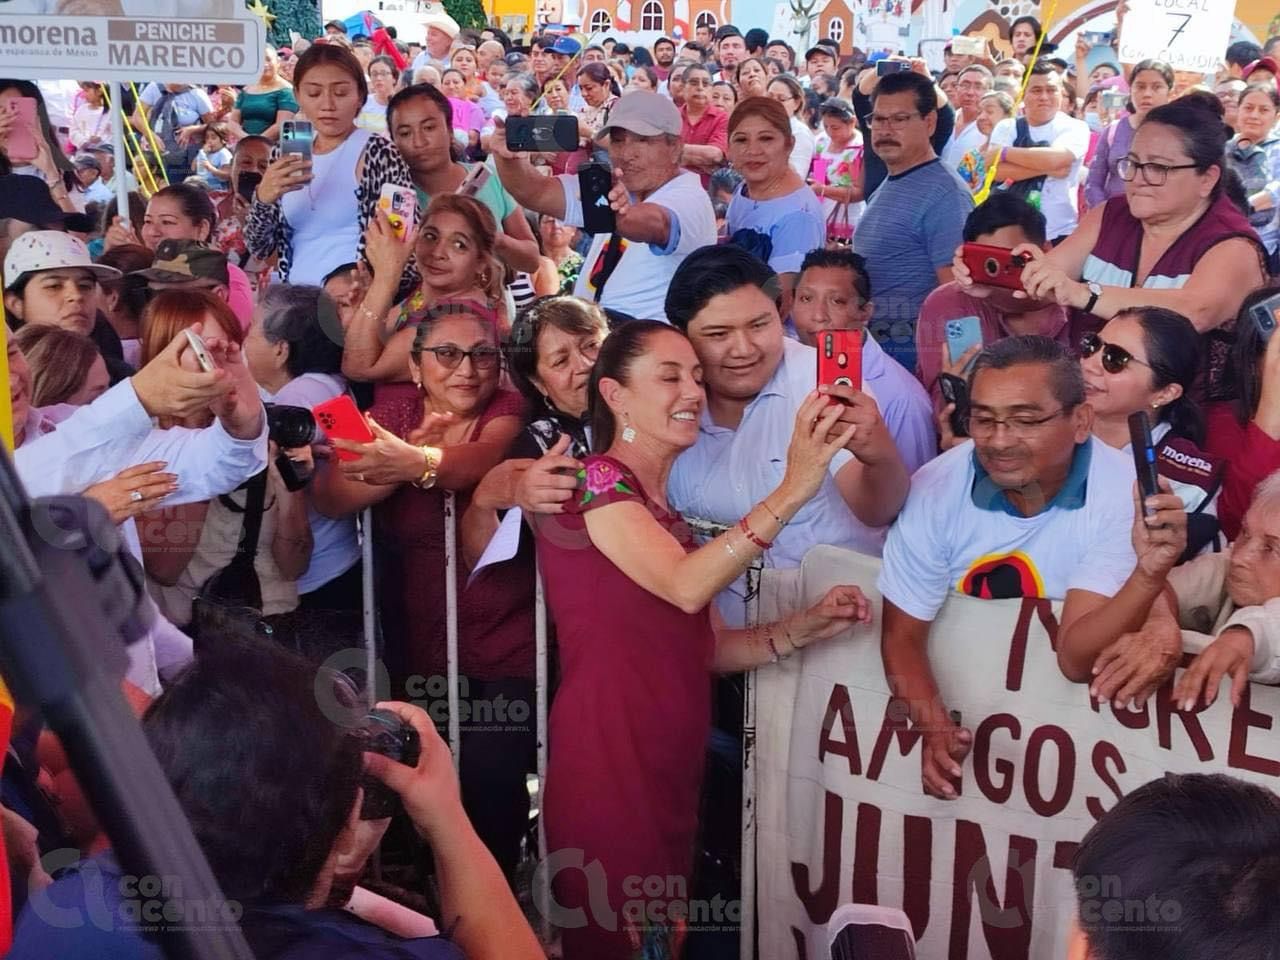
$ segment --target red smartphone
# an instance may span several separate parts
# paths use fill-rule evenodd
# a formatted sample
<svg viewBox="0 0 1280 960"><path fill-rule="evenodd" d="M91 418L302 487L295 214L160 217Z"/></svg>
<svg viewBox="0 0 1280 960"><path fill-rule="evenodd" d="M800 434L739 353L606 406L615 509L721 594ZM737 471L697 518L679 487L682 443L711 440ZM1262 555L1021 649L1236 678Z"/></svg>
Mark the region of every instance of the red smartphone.
<svg viewBox="0 0 1280 960"><path fill-rule="evenodd" d="M342 394L314 407L312 411L317 423L324 431L327 437L362 443L372 442L375 438L364 418L349 395ZM335 450L338 459L348 462L359 459L358 455L347 451Z"/></svg>
<svg viewBox="0 0 1280 960"><path fill-rule="evenodd" d="M6 152L11 161L26 163L36 159L38 152L36 134L38 123L36 99L28 97L15 97L8 100L6 105L8 110L15 118L8 135Z"/></svg>
<svg viewBox="0 0 1280 960"><path fill-rule="evenodd" d="M863 333L859 330L835 330L820 332L817 337L818 362L817 371L817 385L845 385L861 391L862 385L861 354Z"/></svg>
<svg viewBox="0 0 1280 960"><path fill-rule="evenodd" d="M1011 249L974 243L964 243L962 249L962 260L968 268L974 282L1016 291L1023 290L1021 275L1023 267L1030 262L1030 258L1023 255L1014 256Z"/></svg>

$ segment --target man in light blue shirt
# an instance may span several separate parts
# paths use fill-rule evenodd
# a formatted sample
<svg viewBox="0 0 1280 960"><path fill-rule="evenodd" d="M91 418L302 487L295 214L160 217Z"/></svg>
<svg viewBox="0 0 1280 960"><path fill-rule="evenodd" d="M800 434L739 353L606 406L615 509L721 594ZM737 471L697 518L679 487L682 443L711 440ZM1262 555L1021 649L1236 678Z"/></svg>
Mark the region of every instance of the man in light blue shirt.
<svg viewBox="0 0 1280 960"><path fill-rule="evenodd" d="M874 311L871 282L864 258L850 250L817 248L804 257L797 280L791 313L797 339L806 345L816 346L816 337L824 330L857 330L863 332L862 371L864 386L875 395L887 427L909 472L913 472L937 454L937 440L930 398L918 380L902 365L890 359L877 341L865 333L867 324Z"/></svg>
<svg viewBox="0 0 1280 960"><path fill-rule="evenodd" d="M668 482L669 505L687 517L732 525L779 484L783 475L797 411L816 386L816 350L785 337L774 298L777 276L763 263L739 247L730 245L705 247L692 253L674 274L665 300L668 320L688 335L702 364L707 403L703 411L698 441L677 459ZM910 477L871 393L836 386L830 391L849 405L843 422L859 425L847 449L836 456L818 494L785 527L765 554L766 565L781 568L798 567L807 551L818 544L831 544L879 556L888 524L894 519L907 495ZM718 608L731 627L744 623L744 586L741 580L719 595Z"/></svg>

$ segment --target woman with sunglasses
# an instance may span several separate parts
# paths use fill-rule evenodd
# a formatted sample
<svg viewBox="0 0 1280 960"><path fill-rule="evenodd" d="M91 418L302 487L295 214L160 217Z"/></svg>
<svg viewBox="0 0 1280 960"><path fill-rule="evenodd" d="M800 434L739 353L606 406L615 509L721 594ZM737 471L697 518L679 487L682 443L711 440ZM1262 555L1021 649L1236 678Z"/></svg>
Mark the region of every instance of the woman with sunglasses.
<svg viewBox="0 0 1280 960"><path fill-rule="evenodd" d="M1226 129L1220 115L1192 97L1152 109L1136 133L1130 151L1116 168L1125 183L1125 194L1087 212L1074 233L1049 253L1027 244L1014 249L1031 259L1021 275L1026 297L1054 301L1073 310L1072 327L1076 337L1098 330L1120 312L1143 306L1161 306L1184 314L1201 334L1231 324L1245 295L1263 285L1265 253L1247 220L1224 193ZM1227 345L1211 337L1206 352L1208 396L1219 393L1227 357ZM974 282L958 251L953 264L955 279L965 288Z"/></svg>
<svg viewBox="0 0 1280 960"><path fill-rule="evenodd" d="M1228 385L1234 398L1228 402L1210 403L1206 409L1208 430L1207 451L1228 461L1218 511L1224 535L1233 543L1240 532L1241 522L1259 483L1280 470L1280 336L1262 336L1253 311L1267 304L1265 311L1273 316L1280 302L1267 303L1280 296L1280 287L1273 285L1246 296L1236 323L1236 336L1230 357Z"/></svg>
<svg viewBox="0 0 1280 960"><path fill-rule="evenodd" d="M1147 412L1158 457L1158 470L1181 498L1188 515L1188 558L1218 537L1216 502L1222 463L1201 448L1206 442L1205 420L1201 409L1190 394L1200 369L1203 340L1185 316L1160 307L1144 307L1120 312L1098 333L1087 333L1079 343L1086 398L1094 413L1092 433L1109 446L1127 451L1132 447L1127 418L1140 411ZM1202 472L1188 469L1186 465L1199 460L1210 466Z"/></svg>
<svg viewBox="0 0 1280 960"><path fill-rule="evenodd" d="M373 276L345 333L343 374L350 379L403 385L412 374L410 357L419 321L424 312L443 301L475 301L498 316L501 334L506 330L502 269L494 257L497 225L489 209L475 199L457 194L438 194L428 206L415 242L400 241L382 210L366 234L366 253ZM422 276L421 286L401 303L395 303L396 289L403 265L415 253Z"/></svg>

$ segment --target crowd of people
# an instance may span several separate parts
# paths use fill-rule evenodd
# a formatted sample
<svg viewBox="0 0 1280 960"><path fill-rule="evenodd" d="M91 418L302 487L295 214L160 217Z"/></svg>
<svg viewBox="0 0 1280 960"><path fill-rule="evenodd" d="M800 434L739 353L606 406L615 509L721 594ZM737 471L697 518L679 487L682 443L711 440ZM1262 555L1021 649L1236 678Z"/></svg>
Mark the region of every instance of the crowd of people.
<svg viewBox="0 0 1280 960"><path fill-rule="evenodd" d="M129 165L117 167L106 94L98 82L0 80L0 100L33 99L35 126L0 108L0 241L16 466L31 495L82 493L105 507L144 572L151 626L130 647L125 686L227 897L247 905L240 923L258 956L542 957L512 889L530 849L530 777L539 736L549 739L549 775L536 792L549 852L600 868L554 873L555 903L587 918L558 933L567 960L678 956L697 931L673 916L606 923L656 877L689 883L706 824L737 815L704 785L717 676L764 668L876 618L890 687L922 734L922 790L952 800L974 735L950 711L929 665L930 627L950 595L1062 601L1056 649L1063 676L1119 709L1167 696L1188 712L1280 677L1280 66L1280 39L1232 43L1217 75L1188 75L1154 59L1126 65L1082 42L1063 60L1029 16L980 56L946 50L943 71L907 54L847 60L830 40L801 51L760 29L698 26L695 39L636 45L547 33L518 48L500 29L470 30L435 11L419 37L349 36L343 23L264 55L260 78L239 89L152 82L127 99ZM1171 940L1083 919L1073 956L1133 960L1232 935L1246 956L1280 887L1275 796L1225 780L1152 783L1117 804L1082 844L1075 870L1129 876L1137 888L1204 901ZM120 869L41 718L19 710L0 791L13 892L13 956L160 956L146 932L50 919ZM418 700L448 674L447 641L454 621L465 715L456 777L432 713L401 702L389 708L422 742L416 767L366 753L316 705L316 664L360 642L369 546L383 658L396 702ZM748 619L752 568L794 569L819 544L882 557L878 608L855 582L774 623ZM389 820L361 818L361 796L378 786L393 791L433 859L436 925L361 886ZM1139 828L1185 845L1178 820L1229 804L1242 815L1205 836L1203 882L1191 889L1183 860L1128 846ZM533 716L538 575L554 637L549 729ZM1150 422L1160 486L1144 499L1136 483L1129 422L1141 412ZM860 369L847 381L818 382L818 355L835 333ZM538 153L508 134L567 116L570 141ZM51 879L39 857L70 845L88 859ZM1179 677L1185 628L1214 638ZM416 200L406 225L387 211L387 188Z"/></svg>

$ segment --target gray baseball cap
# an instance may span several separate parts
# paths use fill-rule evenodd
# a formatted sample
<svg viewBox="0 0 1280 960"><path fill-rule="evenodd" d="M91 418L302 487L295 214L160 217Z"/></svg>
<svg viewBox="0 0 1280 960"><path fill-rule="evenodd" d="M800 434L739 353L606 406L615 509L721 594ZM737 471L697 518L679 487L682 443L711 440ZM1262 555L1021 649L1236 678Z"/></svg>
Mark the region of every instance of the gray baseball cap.
<svg viewBox="0 0 1280 960"><path fill-rule="evenodd" d="M681 115L670 99L656 92L636 90L625 94L611 107L606 124L596 136L603 136L615 128L626 130L641 136L655 136L664 134L680 136L682 128Z"/></svg>

